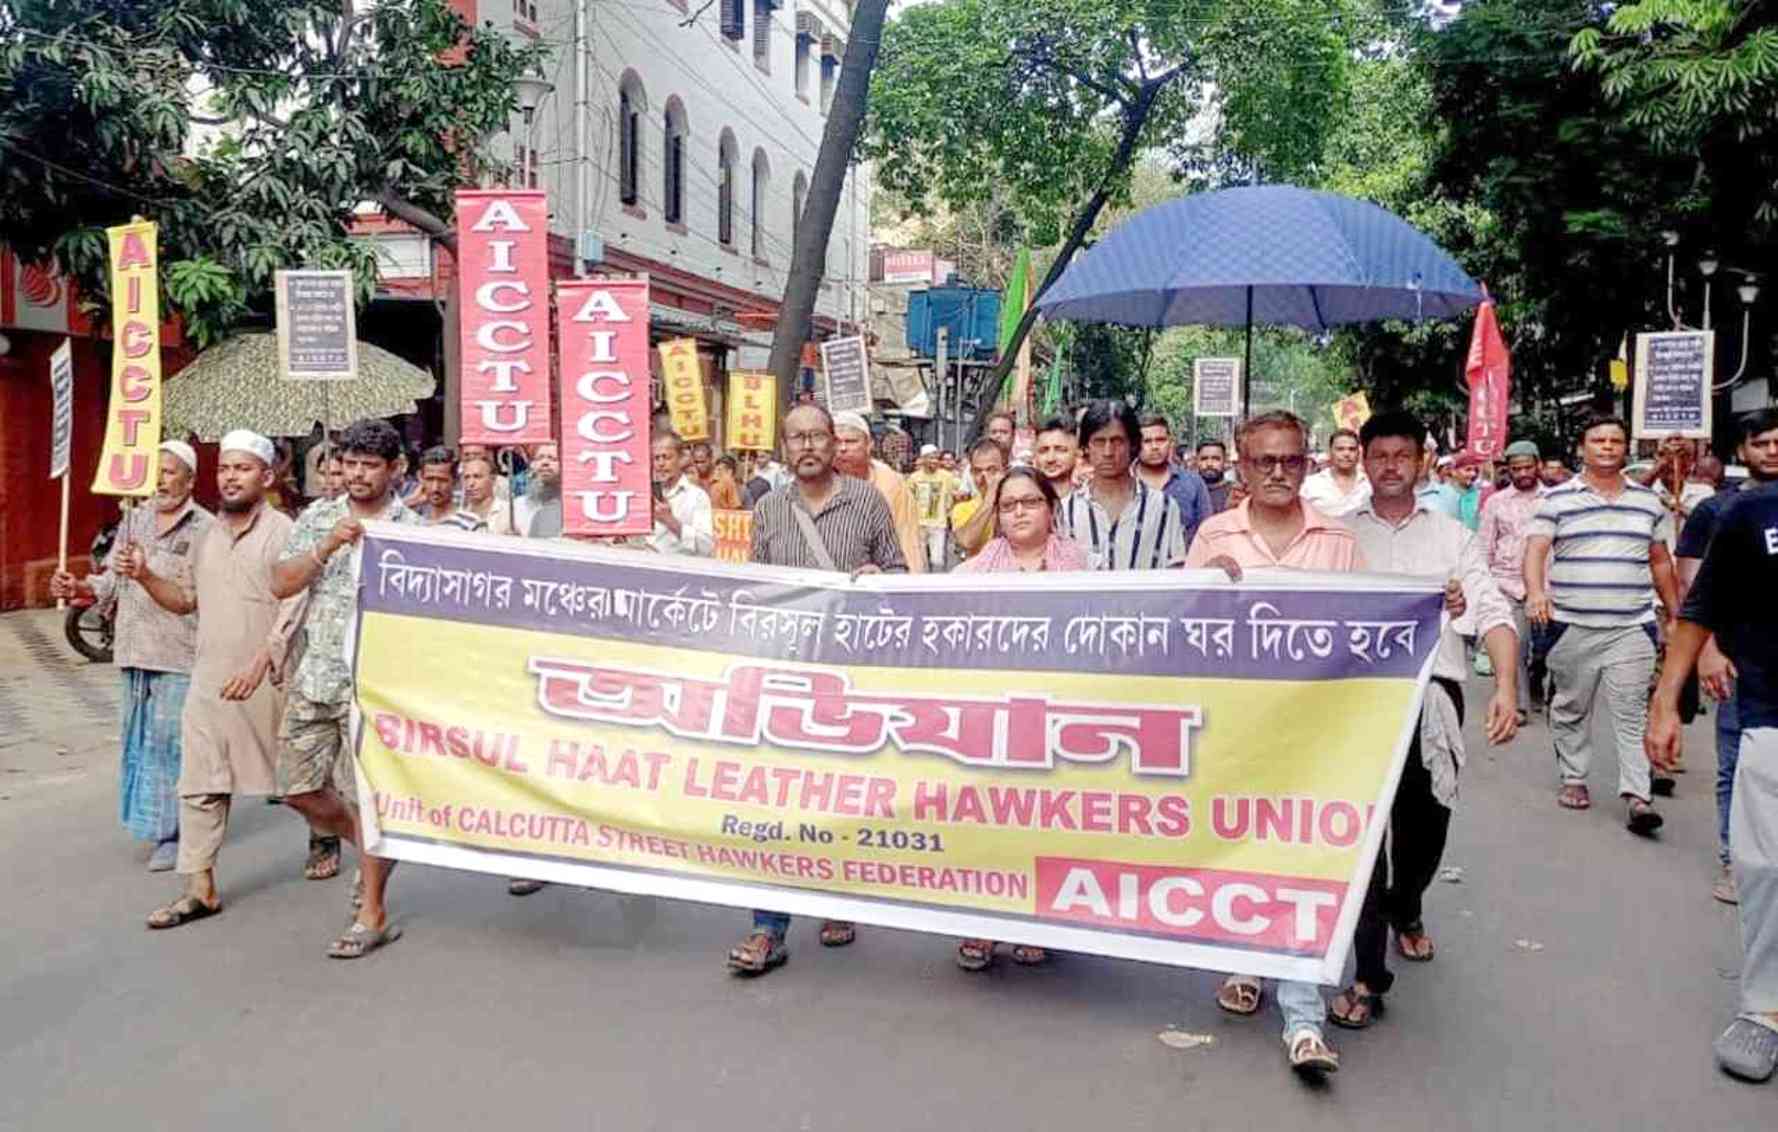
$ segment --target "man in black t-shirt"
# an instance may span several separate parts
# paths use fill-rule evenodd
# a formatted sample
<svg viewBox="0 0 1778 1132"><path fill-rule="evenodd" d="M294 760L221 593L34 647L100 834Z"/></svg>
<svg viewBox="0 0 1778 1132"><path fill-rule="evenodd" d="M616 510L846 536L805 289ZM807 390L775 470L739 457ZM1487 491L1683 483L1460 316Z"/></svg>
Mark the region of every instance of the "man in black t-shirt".
<svg viewBox="0 0 1778 1132"><path fill-rule="evenodd" d="M1679 695L1683 682L1713 634L1728 663L1723 678L1735 680L1741 739L1730 807L1730 856L1738 894L1743 947L1740 1015L1713 1043L1718 1062L1728 1073L1747 1080L1764 1081L1778 1068L1778 602L1770 599L1778 580L1778 408L1746 415L1739 423L1743 457L1759 482L1723 507L1669 643L1668 662L1652 704L1645 744L1650 762L1658 768L1672 769L1680 752Z"/></svg>

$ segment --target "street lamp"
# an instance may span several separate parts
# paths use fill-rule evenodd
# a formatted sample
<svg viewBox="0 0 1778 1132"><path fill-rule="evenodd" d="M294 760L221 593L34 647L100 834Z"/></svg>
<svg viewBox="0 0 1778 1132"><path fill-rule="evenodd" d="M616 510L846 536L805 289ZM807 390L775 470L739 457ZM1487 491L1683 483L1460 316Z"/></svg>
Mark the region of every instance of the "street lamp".
<svg viewBox="0 0 1778 1132"><path fill-rule="evenodd" d="M1733 375L1725 381L1713 384L1713 389L1719 393L1739 383L1746 369L1750 355L1751 310L1760 292L1758 276L1749 272L1741 271L1743 282L1735 289L1743 307L1743 329L1740 361ZM1667 311L1675 330L1690 330L1695 329L1684 324L1674 303L1675 267L1680 236L1677 231L1669 229L1660 233L1662 241L1667 250ZM1713 279L1724 266L1715 250L1705 250L1696 263L1697 271L1704 281L1703 310L1699 329L1709 332L1712 328L1711 308Z"/></svg>
<svg viewBox="0 0 1778 1132"><path fill-rule="evenodd" d="M527 127L531 125L534 114L542 99L553 91L553 85L535 73L526 73L514 81L514 88L520 112Z"/></svg>
<svg viewBox="0 0 1778 1132"><path fill-rule="evenodd" d="M1720 392L1731 388L1741 381L1749 360L1751 333L1751 310L1758 298L1760 290L1757 274L1742 272L1743 282L1736 288L1738 297L1743 307L1742 353L1740 361L1733 375L1722 382L1713 384L1713 391Z"/></svg>

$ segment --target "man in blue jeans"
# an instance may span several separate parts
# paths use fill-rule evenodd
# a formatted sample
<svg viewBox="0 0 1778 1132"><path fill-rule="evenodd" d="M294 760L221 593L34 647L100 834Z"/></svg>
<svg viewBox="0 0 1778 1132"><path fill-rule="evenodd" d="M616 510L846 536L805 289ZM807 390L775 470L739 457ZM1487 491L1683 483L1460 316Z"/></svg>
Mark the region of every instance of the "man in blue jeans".
<svg viewBox="0 0 1778 1132"><path fill-rule="evenodd" d="M1729 818L1742 729L1728 662L1713 637L1705 643L1697 664L1701 686L1719 702L1715 730L1718 761L1716 784L1719 843L1719 871L1711 891L1714 898L1726 904L1737 904L1738 897L1730 864ZM1683 596L1693 584L1724 508L1736 498L1737 488L1727 486L1699 503L1686 521L1674 551ZM1771 482L1773 476L1757 459L1744 438L1737 451L1738 460L1748 468L1753 486Z"/></svg>

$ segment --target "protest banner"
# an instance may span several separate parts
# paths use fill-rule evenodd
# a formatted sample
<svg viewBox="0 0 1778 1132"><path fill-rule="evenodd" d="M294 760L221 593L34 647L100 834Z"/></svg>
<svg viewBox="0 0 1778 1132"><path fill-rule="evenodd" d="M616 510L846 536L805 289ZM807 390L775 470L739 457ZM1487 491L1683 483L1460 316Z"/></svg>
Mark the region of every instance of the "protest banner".
<svg viewBox="0 0 1778 1132"><path fill-rule="evenodd" d="M865 341L861 336L827 339L819 347L826 388L824 403L829 412L855 411L869 415L874 409Z"/></svg>
<svg viewBox="0 0 1778 1132"><path fill-rule="evenodd" d="M356 378L358 360L355 313L355 279L349 270L280 270L275 275L275 319L281 377L291 380L350 380Z"/></svg>
<svg viewBox="0 0 1778 1132"><path fill-rule="evenodd" d="M156 491L162 427L162 409L157 226L141 221L107 229L114 345L105 437L92 488L94 494L147 498Z"/></svg>
<svg viewBox="0 0 1778 1132"><path fill-rule="evenodd" d="M51 448L49 478L59 480L58 572L66 572L70 503L70 480L73 380L72 341L66 338L50 357L50 370L53 404ZM57 599L57 609L65 609L65 599Z"/></svg>
<svg viewBox="0 0 1778 1132"><path fill-rule="evenodd" d="M776 376L766 372L731 371L728 389L726 431L729 449L733 451L772 451L775 447L775 430L777 414Z"/></svg>
<svg viewBox="0 0 1778 1132"><path fill-rule="evenodd" d="M707 440L709 436L708 419L701 368L696 339L680 338L661 343L658 349L662 360L664 393L674 430L685 442Z"/></svg>
<svg viewBox="0 0 1778 1132"><path fill-rule="evenodd" d="M1202 572L860 577L634 554L590 545L508 543L445 529L369 523L363 544L353 664L359 781L370 851L403 859L572 884L1199 967L1332 982L1339 977L1412 733L1442 625L1439 580L1253 570L1239 587Z"/></svg>
<svg viewBox="0 0 1778 1132"><path fill-rule="evenodd" d="M1634 437L1708 439L1712 436L1711 398L1714 369L1714 331L1686 332L1639 333L1636 337L1633 428Z"/></svg>
<svg viewBox="0 0 1778 1132"><path fill-rule="evenodd" d="M736 509L715 509L713 513L715 547L713 556L722 561L734 563L747 563L751 561L752 523L752 511Z"/></svg>
<svg viewBox="0 0 1778 1132"><path fill-rule="evenodd" d="M586 279L560 282L557 288L563 422L562 463L563 534L605 536L649 533L653 527L650 460L649 286L645 279Z"/></svg>
<svg viewBox="0 0 1778 1132"><path fill-rule="evenodd" d="M550 333L548 311L548 214L546 194L539 190L460 190L456 193L460 318L461 442L505 446L553 440L550 412Z"/></svg>
<svg viewBox="0 0 1778 1132"><path fill-rule="evenodd" d="M1193 411L1196 416L1219 417L1236 417L1240 415L1239 397L1242 360L1238 358L1198 358L1193 361Z"/></svg>

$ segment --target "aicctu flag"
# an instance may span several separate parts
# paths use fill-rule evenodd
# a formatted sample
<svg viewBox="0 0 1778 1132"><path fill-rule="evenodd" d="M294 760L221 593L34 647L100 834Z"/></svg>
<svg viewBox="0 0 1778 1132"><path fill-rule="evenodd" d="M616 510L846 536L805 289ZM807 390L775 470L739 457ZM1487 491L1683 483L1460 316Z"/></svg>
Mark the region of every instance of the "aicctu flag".
<svg viewBox="0 0 1778 1132"><path fill-rule="evenodd" d="M860 578L371 523L363 545L355 652L358 777L373 850L399 858L507 875L1196 967L1334 982L1340 974L1441 631L1438 580L1254 571L1239 587L1202 572Z"/></svg>

